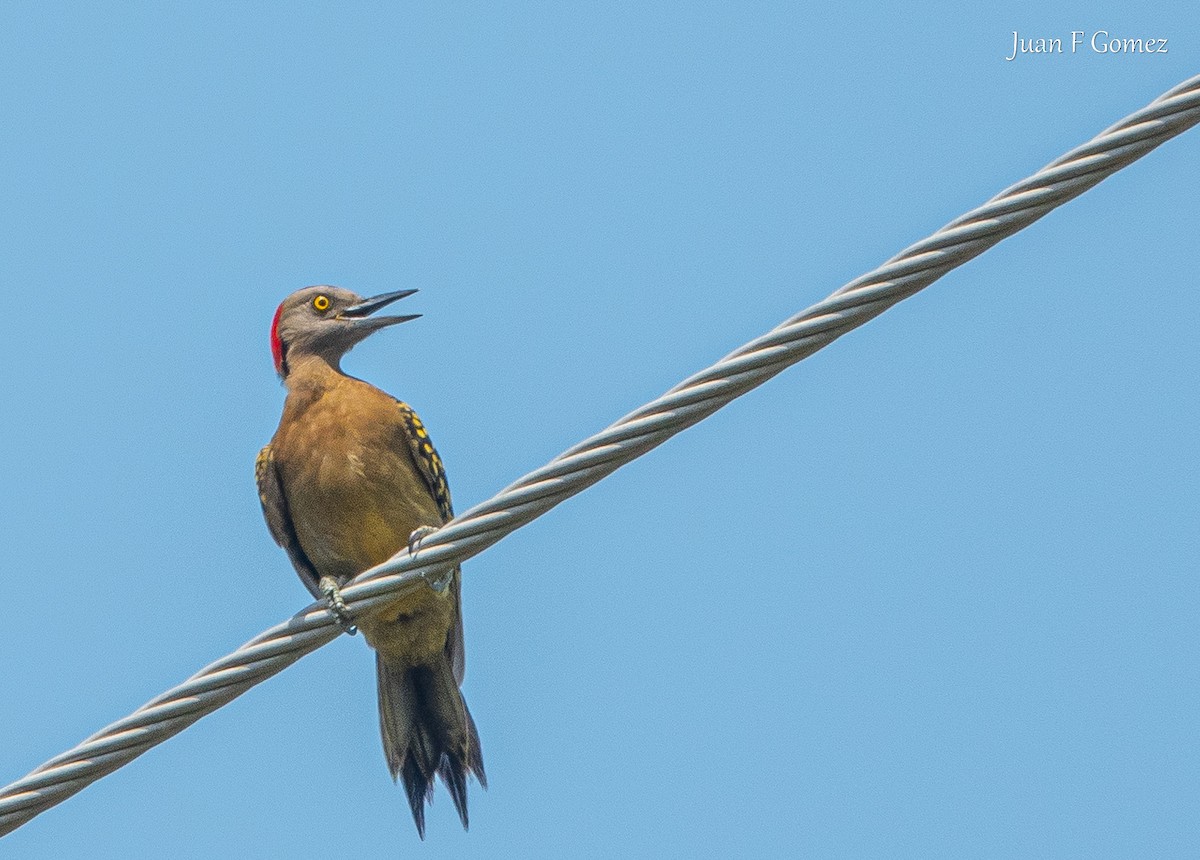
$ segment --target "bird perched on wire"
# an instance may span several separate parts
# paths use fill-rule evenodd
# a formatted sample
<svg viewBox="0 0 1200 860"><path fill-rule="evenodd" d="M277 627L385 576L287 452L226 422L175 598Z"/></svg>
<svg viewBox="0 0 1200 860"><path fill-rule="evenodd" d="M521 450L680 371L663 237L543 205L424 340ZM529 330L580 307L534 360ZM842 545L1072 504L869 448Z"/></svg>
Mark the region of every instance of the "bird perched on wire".
<svg viewBox="0 0 1200 860"><path fill-rule="evenodd" d="M270 333L275 367L288 391L279 427L256 461L256 477L264 515L274 540L284 548L301 579L316 598L325 598L341 623L350 626L338 588L364 570L382 562L454 516L443 465L416 413L406 404L340 369L343 355L371 333L420 316L373 316L374 312L417 291L406 290L365 298L335 286L312 286L289 295L277 308ZM460 691L464 670L464 644L458 567L437 587L424 588L352 619L376 653L380 726L385 755L393 779L402 778L418 831L423 839L425 803L432 800L434 775L439 775L450 792L465 829L468 825L467 779L472 774L487 787L477 730Z"/></svg>

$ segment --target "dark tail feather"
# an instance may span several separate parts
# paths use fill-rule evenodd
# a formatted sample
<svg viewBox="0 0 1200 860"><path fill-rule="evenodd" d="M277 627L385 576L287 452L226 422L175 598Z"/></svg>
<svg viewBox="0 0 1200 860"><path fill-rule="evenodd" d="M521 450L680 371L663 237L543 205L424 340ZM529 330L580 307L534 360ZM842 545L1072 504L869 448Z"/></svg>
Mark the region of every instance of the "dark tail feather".
<svg viewBox="0 0 1200 860"><path fill-rule="evenodd" d="M402 778L417 829L423 840L425 804L432 801L434 775L438 774L448 789L465 828L468 824L467 797L467 778L473 773L483 787L487 786L477 731L454 677L451 662L447 659L434 666L392 667L377 653L377 668L381 735L389 769L394 779Z"/></svg>

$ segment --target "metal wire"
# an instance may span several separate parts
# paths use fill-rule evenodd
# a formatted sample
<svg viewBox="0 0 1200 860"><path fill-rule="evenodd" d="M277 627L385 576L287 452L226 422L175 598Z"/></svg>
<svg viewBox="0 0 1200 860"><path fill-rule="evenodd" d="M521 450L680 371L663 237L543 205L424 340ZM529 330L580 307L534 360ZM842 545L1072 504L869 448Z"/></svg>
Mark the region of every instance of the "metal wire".
<svg viewBox="0 0 1200 860"><path fill-rule="evenodd" d="M1071 199L1200 120L1200 79L1199 75L1180 84L1140 110L1040 170L797 315L509 486L490 500L468 510L422 541L415 558L406 550L362 574L342 592L352 615L436 579L438 572L475 555L541 514L848 332ZM8 833L101 777L117 769L341 634L323 604L313 604L67 752L60 754L0 791L0 835Z"/></svg>

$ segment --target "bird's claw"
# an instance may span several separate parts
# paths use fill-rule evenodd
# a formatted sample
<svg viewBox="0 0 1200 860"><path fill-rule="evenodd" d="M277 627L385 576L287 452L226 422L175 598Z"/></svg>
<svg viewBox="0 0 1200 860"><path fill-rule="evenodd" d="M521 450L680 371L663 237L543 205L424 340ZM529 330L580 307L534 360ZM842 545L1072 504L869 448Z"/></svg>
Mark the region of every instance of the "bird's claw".
<svg viewBox="0 0 1200 860"><path fill-rule="evenodd" d="M449 584L453 574L454 567L424 573L423 577L429 586L439 593L444 592ZM423 525L414 530L410 535L408 543L409 553L415 558L420 548L421 542L427 537L437 531L437 526Z"/></svg>
<svg viewBox="0 0 1200 860"><path fill-rule="evenodd" d="M421 542L427 537L437 531L437 527L429 525L422 525L412 531L408 540L408 548L410 555L415 557L419 550Z"/></svg>
<svg viewBox="0 0 1200 860"><path fill-rule="evenodd" d="M453 575L455 568L451 567L432 571L422 575L426 582L432 589L439 593L443 593L449 585Z"/></svg>
<svg viewBox="0 0 1200 860"><path fill-rule="evenodd" d="M334 578L326 576L320 579L319 588L327 603L327 607L337 623L350 635L356 635L357 628L350 617L339 586Z"/></svg>

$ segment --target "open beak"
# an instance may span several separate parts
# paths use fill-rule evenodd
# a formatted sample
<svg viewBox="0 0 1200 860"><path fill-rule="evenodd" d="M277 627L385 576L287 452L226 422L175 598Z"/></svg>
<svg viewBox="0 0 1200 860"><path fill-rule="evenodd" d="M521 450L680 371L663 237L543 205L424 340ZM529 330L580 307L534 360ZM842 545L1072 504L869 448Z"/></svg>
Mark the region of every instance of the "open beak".
<svg viewBox="0 0 1200 860"><path fill-rule="evenodd" d="M353 321L354 328L372 331L383 327L413 320L421 316L420 314L392 316L370 317L374 312L394 302L416 293L416 288L386 293L369 298L343 309L337 316Z"/></svg>

